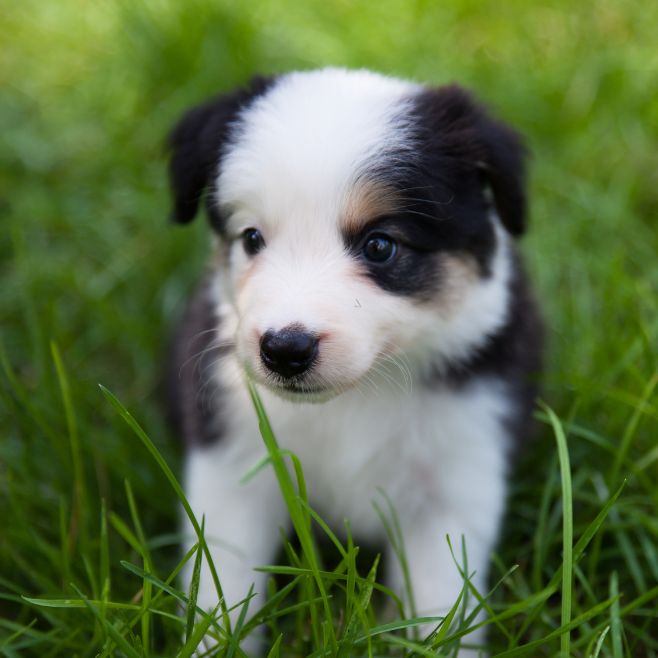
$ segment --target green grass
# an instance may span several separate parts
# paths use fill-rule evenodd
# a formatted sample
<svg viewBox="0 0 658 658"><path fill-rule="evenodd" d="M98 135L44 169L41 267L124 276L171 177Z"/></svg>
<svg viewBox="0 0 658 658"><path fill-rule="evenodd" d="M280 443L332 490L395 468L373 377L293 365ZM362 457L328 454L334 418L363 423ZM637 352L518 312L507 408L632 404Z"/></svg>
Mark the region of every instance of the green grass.
<svg viewBox="0 0 658 658"><path fill-rule="evenodd" d="M213 617L196 610L194 589L182 592L176 576L184 561L204 559L203 520L198 518L199 544L182 556L178 528L182 494L175 484L182 456L162 417L158 385L167 336L178 307L204 269L208 231L201 221L184 230L169 225L163 136L183 109L256 73L332 64L367 67L435 83L458 80L468 85L525 134L534 154L531 179L532 225L523 247L550 326L550 350L542 397L550 407L538 407L538 437L515 472L505 528L495 558L490 593L473 591L466 578L464 593L488 610L492 656L644 657L658 655L658 259L658 93L658 4L637 0L534 3L410 0L235 3L209 0L88 3L23 1L2 5L0 75L0 571L0 655L10 656L187 656L207 631L218 633L222 656L241 656L236 638L260 622L270 627L271 656L375 656L448 655L472 620L458 605L427 642L414 638L413 617L383 585L377 556L366 558L350 532L340 541L305 502L302 471L281 467L294 457L280 452L262 417L272 467L278 473L297 535L277 565L262 565L273 577L267 607L248 611L228 635ZM385 503L381 508L394 537L396 524ZM316 534L326 537L329 556L316 547ZM392 619L378 612L387 606L395 611Z"/></svg>

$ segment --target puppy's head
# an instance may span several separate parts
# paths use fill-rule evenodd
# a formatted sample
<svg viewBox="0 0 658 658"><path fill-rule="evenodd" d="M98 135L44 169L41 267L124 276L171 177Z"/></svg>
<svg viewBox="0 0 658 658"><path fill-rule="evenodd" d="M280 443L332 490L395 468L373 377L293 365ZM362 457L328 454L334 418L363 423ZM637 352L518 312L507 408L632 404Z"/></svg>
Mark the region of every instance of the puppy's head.
<svg viewBox="0 0 658 658"><path fill-rule="evenodd" d="M328 69L254 81L249 87L196 108L185 115L172 134L171 178L175 201L174 218L182 223L192 220L204 195L211 224L218 237L218 279L223 290L222 325L244 368L261 382L288 397L321 400L361 381L382 376L389 361L401 364L401 371L447 367L469 358L506 320L510 261L508 238L523 233L525 218L524 151L517 134L493 119L460 87L429 88L365 72Z"/></svg>

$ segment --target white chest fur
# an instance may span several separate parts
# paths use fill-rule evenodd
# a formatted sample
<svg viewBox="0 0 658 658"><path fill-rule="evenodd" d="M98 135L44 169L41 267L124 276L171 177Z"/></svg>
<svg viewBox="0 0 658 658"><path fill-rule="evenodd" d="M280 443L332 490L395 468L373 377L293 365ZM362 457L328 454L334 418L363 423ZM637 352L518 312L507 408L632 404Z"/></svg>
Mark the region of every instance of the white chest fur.
<svg viewBox="0 0 658 658"><path fill-rule="evenodd" d="M505 419L510 410L503 382L480 378L459 390L425 389L404 392L394 387L363 392L357 389L322 404L294 404L261 390L263 399L281 446L294 452L302 461L312 506L339 532L346 517L355 536L385 543L384 529L372 503L384 492L393 503L403 531L417 610L423 614L444 614L454 602L463 584L444 537L448 534L459 555L462 537L466 543L469 572L476 573L472 581L480 589L486 584L487 566L503 512L507 442ZM188 456L186 477L188 497L196 513L205 515L206 531L229 603L241 600L253 582L260 601L264 595L264 575L253 572L254 567L271 562L277 549L280 527L287 527L287 515L270 467L242 485L239 480L265 453L249 398L242 386L233 386L226 394L226 437L208 448L192 450ZM199 601L206 607L215 606L215 595L208 572L204 574ZM389 554L388 567L390 585L402 592L400 568Z"/></svg>
<svg viewBox="0 0 658 658"><path fill-rule="evenodd" d="M508 441L504 422L510 411L504 383L481 378L458 390L436 389L402 390L399 386L385 384L354 389L322 404L300 404L283 400L261 389L262 398L280 445L296 454L302 462L311 502L326 520L339 530L344 519L349 519L355 534L381 540L383 528L373 506L381 491L392 501L401 520L412 519L429 511L450 510L464 518L482 517L477 526L489 518L497 522L502 509ZM223 471L237 482L266 452L258 432L255 415L243 385L228 390L225 411L226 436L210 448L198 451L203 471Z"/></svg>

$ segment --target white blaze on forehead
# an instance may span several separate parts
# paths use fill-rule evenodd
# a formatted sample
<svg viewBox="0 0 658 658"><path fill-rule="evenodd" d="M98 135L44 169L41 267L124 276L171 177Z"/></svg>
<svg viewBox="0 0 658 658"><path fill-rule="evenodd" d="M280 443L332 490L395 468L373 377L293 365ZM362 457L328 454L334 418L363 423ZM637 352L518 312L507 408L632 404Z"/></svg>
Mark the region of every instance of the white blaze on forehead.
<svg viewBox="0 0 658 658"><path fill-rule="evenodd" d="M380 154L409 148L409 132L404 120L406 107L418 85L364 71L326 70L295 73L282 77L269 92L259 99L240 116L240 130L227 152L218 178L216 196L220 205L227 204L272 227L282 222L297 221L327 221L335 229L337 214L342 210L349 187L367 164L372 164Z"/></svg>

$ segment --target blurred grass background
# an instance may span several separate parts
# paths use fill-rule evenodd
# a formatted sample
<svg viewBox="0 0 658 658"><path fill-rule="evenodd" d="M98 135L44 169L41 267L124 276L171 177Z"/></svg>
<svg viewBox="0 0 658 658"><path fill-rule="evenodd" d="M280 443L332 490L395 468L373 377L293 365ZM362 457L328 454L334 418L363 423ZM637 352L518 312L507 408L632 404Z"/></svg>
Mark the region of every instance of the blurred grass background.
<svg viewBox="0 0 658 658"><path fill-rule="evenodd" d="M577 577L576 596L582 606L606 598L613 571L626 602L652 590L658 582L658 404L655 392L658 359L658 3L639 0L527 3L462 0L440 3L426 0L231 2L227 0L148 0L84 3L72 0L0 2L0 331L4 367L0 389L0 642L35 618L45 634L63 623L20 601L19 594L68 596L68 582L91 580L89 567L72 555L94 555L102 498L108 510L127 513L123 479L131 480L148 535L162 548L157 558L166 564L176 560L177 501L150 459L99 392L97 382L106 385L135 413L173 466L181 458L163 420L157 389L163 350L176 311L205 265L209 236L202 220L186 230L168 225L164 137L181 112L195 102L245 81L250 75L329 65L364 67L436 84L455 80L475 89L497 112L526 135L532 151L532 225L523 247L550 326L550 349L543 397L557 410L568 430L574 477L576 537L626 476L630 481ZM543 430L515 480L507 528L499 552L502 566L521 565L502 597L504 602L540 586L560 563L560 501L553 438ZM658 605L653 595L626 624L622 644L604 643L601 655L655 656L658 649ZM56 342L69 380L71 404L68 416L49 345ZM116 565L112 596L131 598L135 585ZM83 491L75 495L71 445L79 445ZM127 551L119 536L109 535L113 552ZM555 655L549 643L534 655ZM38 642L30 655L48 655ZM583 636L596 627L583 624Z"/></svg>

